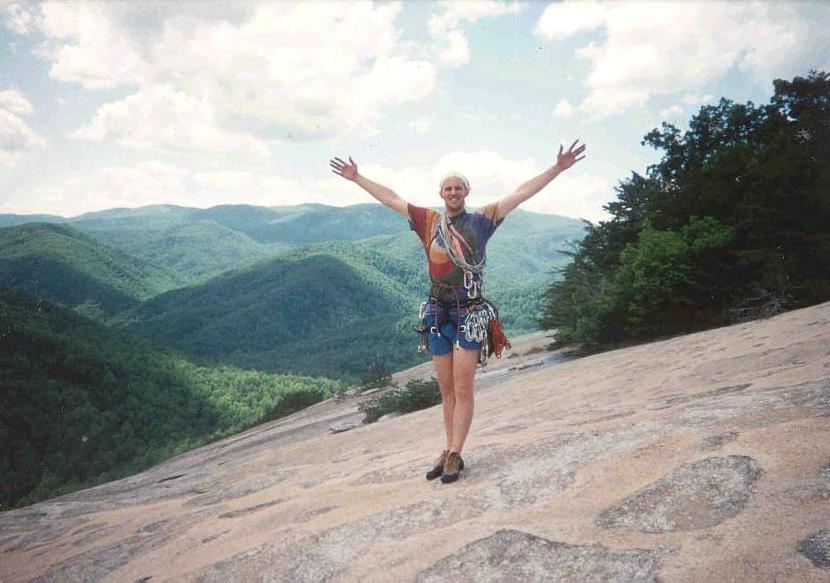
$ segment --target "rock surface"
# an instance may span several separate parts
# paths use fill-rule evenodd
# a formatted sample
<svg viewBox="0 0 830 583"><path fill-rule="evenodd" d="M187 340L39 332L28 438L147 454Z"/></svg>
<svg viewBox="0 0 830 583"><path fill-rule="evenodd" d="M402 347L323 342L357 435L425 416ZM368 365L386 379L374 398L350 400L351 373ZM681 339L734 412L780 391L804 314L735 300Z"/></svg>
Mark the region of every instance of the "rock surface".
<svg viewBox="0 0 830 583"><path fill-rule="evenodd" d="M830 569L830 529L824 529L817 532L800 542L798 546L798 551L806 557L817 567Z"/></svg>
<svg viewBox="0 0 830 583"><path fill-rule="evenodd" d="M654 533L699 529L714 526L742 512L749 498L751 485L761 476L760 465L754 460L746 456L729 456L717 458L708 458L680 466L670 472L667 476L648 486L619 505L602 512L597 523L606 528L623 528Z"/></svg>
<svg viewBox="0 0 830 583"><path fill-rule="evenodd" d="M431 567L421 572L415 579L420 583L453 583L459 581L585 581L589 580L643 582L656 581L656 575L659 569L659 559L657 553L640 549L617 551L610 551L600 545L569 545L552 541L515 530L504 529L487 538L472 542L459 551L439 561Z"/></svg>
<svg viewBox="0 0 830 583"><path fill-rule="evenodd" d="M540 334L513 341L517 355L494 362L476 378L476 414L464 453L466 468L456 483L426 482L424 474L445 444L439 407L368 425L357 425L359 396L329 401L180 456L135 476L0 515L0 581L429 581L571 580L576 581L826 581L830 524L830 303L766 319L572 360L539 349L550 340ZM400 383L432 375L429 363L395 375Z"/></svg>

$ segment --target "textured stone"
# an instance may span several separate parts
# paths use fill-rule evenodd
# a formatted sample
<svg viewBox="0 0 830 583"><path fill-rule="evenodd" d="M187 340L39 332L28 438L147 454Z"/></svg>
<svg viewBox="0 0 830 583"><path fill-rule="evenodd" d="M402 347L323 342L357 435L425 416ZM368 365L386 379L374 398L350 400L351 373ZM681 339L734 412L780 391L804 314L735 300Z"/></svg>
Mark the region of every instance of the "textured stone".
<svg viewBox="0 0 830 583"><path fill-rule="evenodd" d="M640 549L622 550L611 550L600 545L570 545L550 540L517 530L503 529L486 538L474 541L462 547L459 551L440 560L417 575L415 580L422 583L453 583L459 581L491 582L572 581L623 581L635 583L656 581L660 565L659 554L653 551Z"/></svg>
<svg viewBox="0 0 830 583"><path fill-rule="evenodd" d="M733 442L738 438L738 433L734 432L729 432L711 436L703 440L697 444L697 449L703 451L707 451L721 448L725 445Z"/></svg>
<svg viewBox="0 0 830 583"><path fill-rule="evenodd" d="M809 559L815 567L826 569L830 569L830 529L824 529L815 533L809 537L799 542L797 551Z"/></svg>
<svg viewBox="0 0 830 583"><path fill-rule="evenodd" d="M603 511L597 522L605 528L623 528L645 532L685 531L713 526L740 513L748 501L752 485L761 475L761 468L755 460L746 456L709 457L674 469L664 478L650 485L613 508Z"/></svg>
<svg viewBox="0 0 830 583"><path fill-rule="evenodd" d="M490 373L476 375L476 414L464 452L466 469L455 484L425 481L424 474L444 444L440 406L336 434L328 428L361 415L355 398L328 401L187 453L134 476L21 509L0 513L0 578L4 581L315 581L384 583L455 574L454 580L553 581L826 581L827 504L830 492L830 303L763 320L520 370L524 356L490 361ZM434 375L431 361L397 375L399 384ZM732 455L707 453L722 448Z"/></svg>

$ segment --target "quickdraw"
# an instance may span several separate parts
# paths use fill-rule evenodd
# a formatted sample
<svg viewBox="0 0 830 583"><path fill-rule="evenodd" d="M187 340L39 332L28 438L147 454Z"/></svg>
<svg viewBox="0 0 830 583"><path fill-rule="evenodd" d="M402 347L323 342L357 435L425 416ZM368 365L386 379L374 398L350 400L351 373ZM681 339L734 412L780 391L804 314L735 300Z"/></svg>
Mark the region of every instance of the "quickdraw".
<svg viewBox="0 0 830 583"><path fill-rule="evenodd" d="M465 337L468 341L481 343L485 341L487 337L490 321L497 318L496 312L491 304L485 301L471 309L467 313L464 319L465 333Z"/></svg>
<svg viewBox="0 0 830 583"><path fill-rule="evenodd" d="M418 325L413 326L413 330L420 335L420 340L417 352L420 354L425 354L428 349L428 341L427 339L429 331L428 327L426 326L425 315L427 301L421 303L419 311Z"/></svg>
<svg viewBox="0 0 830 583"><path fill-rule="evenodd" d="M473 272L464 269L463 274L463 286L467 293L467 297L470 299L477 299L483 295L483 280L476 280Z"/></svg>
<svg viewBox="0 0 830 583"><path fill-rule="evenodd" d="M464 319L465 338L469 341L481 343L481 349L479 355L479 363L485 366L490 356L495 354L497 358L501 358L502 350L511 348L511 344L502 331L496 306L488 300L482 298L480 302L471 306Z"/></svg>

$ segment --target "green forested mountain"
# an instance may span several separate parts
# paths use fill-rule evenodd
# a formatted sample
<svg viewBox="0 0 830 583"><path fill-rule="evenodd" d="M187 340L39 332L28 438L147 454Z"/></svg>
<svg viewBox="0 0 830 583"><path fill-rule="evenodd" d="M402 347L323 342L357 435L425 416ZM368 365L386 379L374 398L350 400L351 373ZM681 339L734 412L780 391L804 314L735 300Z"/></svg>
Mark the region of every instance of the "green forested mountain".
<svg viewBox="0 0 830 583"><path fill-rule="evenodd" d="M374 359L381 358L393 370L419 362L414 350L417 340L411 329L419 303L425 298L428 285L426 262L420 241L400 216L378 204L341 208L312 205L274 209L246 206L227 206L204 210L170 206L108 210L79 216L66 225L13 227L30 231L30 247L72 250L62 255L62 270L43 271L37 254L25 254L8 283L36 294L48 288L56 293L38 294L70 306L96 302L101 308L100 318L116 314L112 322L197 357L253 368L320 374L352 379L359 377ZM585 226L579 221L519 211L512 213L491 240L487 272L488 296L499 305L507 332L515 334L535 330L544 287L551 281L553 268L569 261L559 250L581 237ZM119 303L99 290L93 295L77 273L88 275L95 268L96 282L107 284L124 296ZM100 271L119 262L100 253L117 245L124 267L111 273ZM300 244L311 239L359 237L363 239ZM56 243L53 238L71 233L72 245ZM156 273L176 273L177 282L162 281ZM161 266L165 269L138 271L135 266ZM83 243L83 250L94 249L97 255L75 249Z"/></svg>
<svg viewBox="0 0 830 583"><path fill-rule="evenodd" d="M123 310L159 293L182 286L182 281L174 273L111 247L65 224L30 223L0 229L0 285L17 287L39 297L47 298L72 307L79 306L91 313L110 314Z"/></svg>
<svg viewBox="0 0 830 583"><path fill-rule="evenodd" d="M376 203L339 207L311 204L270 208L247 205L225 205L204 209L157 205L133 209L109 209L62 220L104 242L129 254L146 260L157 266L170 269L189 284L201 283L226 270L240 268L280 252L310 244L332 241L359 241L386 236L401 238L391 241L382 239L414 260L421 261L417 239L404 219L381 205ZM584 234L584 225L577 220L516 210L508 218L498 232L491 248L490 271L498 278L521 280L527 285L527 277L546 285L549 281L546 271L555 265L560 265L565 256L556 253L564 241L580 240ZM5 215L9 221L26 221L26 216Z"/></svg>
<svg viewBox="0 0 830 583"><path fill-rule="evenodd" d="M188 283L200 283L228 269L235 269L265 258L280 250L282 246L260 244L244 234L210 220L186 221L179 225L157 228L150 226L131 228L110 228L88 229L86 232L107 243L156 265L162 266L175 272Z"/></svg>
<svg viewBox="0 0 830 583"><path fill-rule="evenodd" d="M202 282L226 270L240 267L264 258L290 245L269 245L254 240L241 229L234 227L245 223L246 218L255 222L273 213L262 207L225 207L225 212L166 205L155 205L134 209L112 209L85 214L68 220L73 226L125 252L176 272L187 283ZM253 213L245 209L256 209Z"/></svg>
<svg viewBox="0 0 830 583"><path fill-rule="evenodd" d="M229 362L239 366L329 375L353 380L363 375L372 361L379 358L393 371L424 360L415 353L417 338L411 330L420 302L427 296L428 278L423 248L415 234L408 230L392 235L382 235L355 242L339 241L306 246L279 254L276 258L219 276L199 286L168 292L122 315L120 322L134 331L192 355ZM544 286L551 280L553 267L562 265L569 259L556 251L581 235L583 223L567 219L553 233L544 225L551 217L515 212L492 239L487 280L488 294L500 307L507 332L514 334L535 330Z"/></svg>
<svg viewBox="0 0 830 583"><path fill-rule="evenodd" d="M340 240L356 240L380 234L399 232L407 227L405 221L379 204L365 204L342 208L315 204L304 204L295 206L270 208L248 205L222 205L206 209L199 209L162 205L132 209L115 209L82 215L71 220L72 225L126 252L174 270L191 283L202 282L228 269L236 269L273 255L278 252L312 243Z"/></svg>
<svg viewBox="0 0 830 583"><path fill-rule="evenodd" d="M295 400L298 395L318 400L332 393L338 385L326 379L270 374L227 367L204 367L157 348L129 333L112 329L47 301L34 299L17 290L0 287L0 509L27 503L133 473L182 451L272 417L283 408L283 400Z"/></svg>
<svg viewBox="0 0 830 583"><path fill-rule="evenodd" d="M0 228L5 227L18 225L35 222L53 223L58 222L66 222L66 218L55 215L42 214L30 215L0 214Z"/></svg>
<svg viewBox="0 0 830 583"><path fill-rule="evenodd" d="M396 370L414 362L415 334L405 332L403 319L416 302L406 283L417 280L417 267L397 262L381 253L357 250L347 243L330 243L321 248L306 248L236 271L221 275L204 284L163 294L122 315L123 325L136 332L190 354L252 368L320 374L355 379L365 372L374 357L381 357L388 366Z"/></svg>

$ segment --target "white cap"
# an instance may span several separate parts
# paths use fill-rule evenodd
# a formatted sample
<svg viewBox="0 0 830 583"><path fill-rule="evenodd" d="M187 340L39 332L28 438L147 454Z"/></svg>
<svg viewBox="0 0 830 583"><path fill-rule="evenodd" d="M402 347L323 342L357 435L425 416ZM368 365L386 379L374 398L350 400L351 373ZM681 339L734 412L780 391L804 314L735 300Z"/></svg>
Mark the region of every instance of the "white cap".
<svg viewBox="0 0 830 583"><path fill-rule="evenodd" d="M439 183L439 189L442 189L445 181L450 178L457 178L461 180L468 191L470 187L469 181L464 175L458 172L450 172L443 176Z"/></svg>

